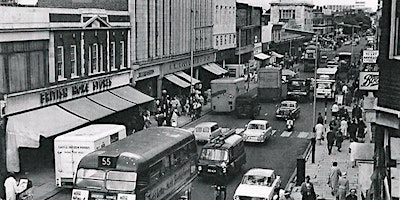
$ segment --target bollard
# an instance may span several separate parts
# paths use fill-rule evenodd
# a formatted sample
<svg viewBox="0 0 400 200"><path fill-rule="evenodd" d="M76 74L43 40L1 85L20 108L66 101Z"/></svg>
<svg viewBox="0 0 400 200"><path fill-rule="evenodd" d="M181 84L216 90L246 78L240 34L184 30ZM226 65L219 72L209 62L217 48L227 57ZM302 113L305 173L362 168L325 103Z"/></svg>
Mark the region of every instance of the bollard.
<svg viewBox="0 0 400 200"><path fill-rule="evenodd" d="M306 168L305 163L306 165L305 160L306 159L302 156L299 156L297 159L297 173L296 182L296 186L300 186L305 180L305 170Z"/></svg>
<svg viewBox="0 0 400 200"><path fill-rule="evenodd" d="M316 138L311 138L311 142L312 146L311 151L312 154L311 155L313 165L315 162L315 154L316 142Z"/></svg>

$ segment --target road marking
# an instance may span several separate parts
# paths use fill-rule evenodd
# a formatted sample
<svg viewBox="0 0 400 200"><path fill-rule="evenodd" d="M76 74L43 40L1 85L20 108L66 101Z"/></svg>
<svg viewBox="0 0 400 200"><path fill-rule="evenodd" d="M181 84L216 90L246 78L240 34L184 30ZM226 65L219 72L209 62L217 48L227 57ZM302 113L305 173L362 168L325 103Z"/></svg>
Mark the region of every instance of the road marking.
<svg viewBox="0 0 400 200"><path fill-rule="evenodd" d="M284 131L283 132L280 136L283 137L291 137L289 136L293 133L292 132Z"/></svg>
<svg viewBox="0 0 400 200"><path fill-rule="evenodd" d="M307 138L309 134L309 132L300 132L298 136L296 137L301 138Z"/></svg>
<svg viewBox="0 0 400 200"><path fill-rule="evenodd" d="M274 136L277 130L273 129L275 130L272 130L272 134L270 135Z"/></svg>

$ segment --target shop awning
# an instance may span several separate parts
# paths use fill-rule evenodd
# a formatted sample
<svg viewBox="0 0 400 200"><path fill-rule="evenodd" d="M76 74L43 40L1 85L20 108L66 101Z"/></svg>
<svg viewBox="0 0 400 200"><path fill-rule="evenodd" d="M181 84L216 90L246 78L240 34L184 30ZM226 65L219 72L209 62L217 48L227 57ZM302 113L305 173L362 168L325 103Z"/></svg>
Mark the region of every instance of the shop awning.
<svg viewBox="0 0 400 200"><path fill-rule="evenodd" d="M268 55L263 53L257 53L259 54L255 54L254 57L261 60L265 60L271 57L271 56Z"/></svg>
<svg viewBox="0 0 400 200"><path fill-rule="evenodd" d="M40 145L40 136L46 137L50 137L61 133L84 124L89 122L89 121L79 117L69 112L68 112L56 105L55 105L15 115L9 116L6 128L7 136L7 144L6 148L7 152L7 170L11 172L20 172L20 167L18 148L21 147L38 148Z"/></svg>
<svg viewBox="0 0 400 200"><path fill-rule="evenodd" d="M131 102L135 104L141 104L149 102L154 100L154 98L145 94L130 86L125 86L123 87L122 87L110 90L111 93L119 97Z"/></svg>
<svg viewBox="0 0 400 200"><path fill-rule="evenodd" d="M184 72L180 71L181 72L177 72L174 74L184 79L188 82L190 83L192 79L192 85L194 85L200 83L201 81L197 79L192 77Z"/></svg>
<svg viewBox="0 0 400 200"><path fill-rule="evenodd" d="M226 73L229 72L218 65L214 63L209 63L205 65L202 65L203 68L212 73L216 75L221 75Z"/></svg>
<svg viewBox="0 0 400 200"><path fill-rule="evenodd" d="M134 103L119 97L115 95L110 92L106 91L107 92L103 92L89 96L87 98L110 109L116 111L116 112L121 111L134 106L137 105Z"/></svg>
<svg viewBox="0 0 400 200"><path fill-rule="evenodd" d="M271 51L271 55L276 57L279 58L283 58L284 56L280 54L273 51Z"/></svg>
<svg viewBox="0 0 400 200"><path fill-rule="evenodd" d="M59 106L72 113L82 118L92 121L96 120L111 114L115 113L116 112L96 103L85 97L84 98L80 98L63 103L59 104Z"/></svg>
<svg viewBox="0 0 400 200"><path fill-rule="evenodd" d="M172 74L167 74L169 75L165 75L164 77L171 82L183 88L186 88L190 86L190 83L187 82Z"/></svg>

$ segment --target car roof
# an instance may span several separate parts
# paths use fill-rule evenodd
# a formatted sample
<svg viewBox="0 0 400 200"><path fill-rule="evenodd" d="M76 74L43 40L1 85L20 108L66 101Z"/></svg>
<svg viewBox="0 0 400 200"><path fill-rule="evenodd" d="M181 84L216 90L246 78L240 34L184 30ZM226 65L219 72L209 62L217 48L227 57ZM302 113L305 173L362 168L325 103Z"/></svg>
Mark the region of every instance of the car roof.
<svg viewBox="0 0 400 200"><path fill-rule="evenodd" d="M281 104L297 104L297 101L293 101L285 100L286 101L282 101Z"/></svg>
<svg viewBox="0 0 400 200"><path fill-rule="evenodd" d="M218 122L202 122L197 125L194 127L210 127L218 124L216 123Z"/></svg>
<svg viewBox="0 0 400 200"><path fill-rule="evenodd" d="M255 168L254 168L251 169L245 173L245 176L249 175L262 176L271 177L274 172L274 170L272 169Z"/></svg>
<svg viewBox="0 0 400 200"><path fill-rule="evenodd" d="M248 123L251 124L249 123L258 124L268 123L268 121L266 120L252 120Z"/></svg>

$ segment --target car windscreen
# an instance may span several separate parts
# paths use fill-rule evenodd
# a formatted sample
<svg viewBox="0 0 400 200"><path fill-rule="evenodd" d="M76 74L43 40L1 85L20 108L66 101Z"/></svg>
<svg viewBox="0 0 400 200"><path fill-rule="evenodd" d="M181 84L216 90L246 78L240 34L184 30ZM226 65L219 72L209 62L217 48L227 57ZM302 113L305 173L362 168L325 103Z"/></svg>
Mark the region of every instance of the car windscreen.
<svg viewBox="0 0 400 200"><path fill-rule="evenodd" d="M216 149L206 148L201 150L200 159L205 160L220 161L224 161L228 160L228 154L227 150Z"/></svg>

